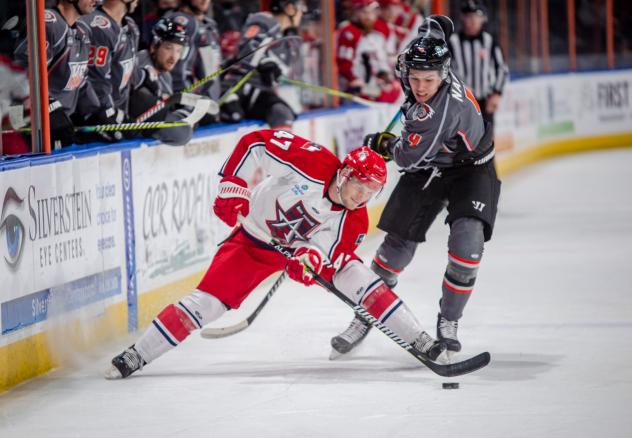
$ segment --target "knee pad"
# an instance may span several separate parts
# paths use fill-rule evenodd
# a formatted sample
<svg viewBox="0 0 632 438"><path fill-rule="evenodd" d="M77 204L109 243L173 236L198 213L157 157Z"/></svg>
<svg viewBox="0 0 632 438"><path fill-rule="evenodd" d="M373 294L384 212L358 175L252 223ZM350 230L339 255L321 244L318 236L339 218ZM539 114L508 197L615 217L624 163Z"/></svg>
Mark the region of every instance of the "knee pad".
<svg viewBox="0 0 632 438"><path fill-rule="evenodd" d="M384 280L383 281L391 288L394 288L397 284L398 280L397 278L398 274L394 272L387 269L379 264L378 265L378 260L374 259L371 264L371 270Z"/></svg>
<svg viewBox="0 0 632 438"><path fill-rule="evenodd" d="M222 302L215 297L205 292L199 291L194 291L193 293L183 298L175 304L170 304L155 318L153 323L172 345L176 345L184 340L193 330L202 328L202 326L216 319L224 313L226 309Z"/></svg>
<svg viewBox="0 0 632 438"><path fill-rule="evenodd" d="M481 258L482 258L484 246L484 224L479 219L473 218L459 218L452 223L448 245L448 261L447 274L456 280L460 283L470 284L476 277Z"/></svg>
<svg viewBox="0 0 632 438"><path fill-rule="evenodd" d="M334 277L334 285L349 298L355 303L359 304L363 307L373 316L379 320L387 318L391 311L398 306L401 302L398 297L384 282L381 277L369 269L359 261L356 260L349 263L340 271Z"/></svg>
<svg viewBox="0 0 632 438"><path fill-rule="evenodd" d="M413 259L418 243L404 239L392 234L387 234L383 242L379 247L373 260L378 266L391 273L389 278L396 277Z"/></svg>
<svg viewBox="0 0 632 438"><path fill-rule="evenodd" d="M296 118L295 114L292 110L287 104L280 102L275 102L269 109L266 114L266 121L271 128L280 127L286 127L292 125Z"/></svg>

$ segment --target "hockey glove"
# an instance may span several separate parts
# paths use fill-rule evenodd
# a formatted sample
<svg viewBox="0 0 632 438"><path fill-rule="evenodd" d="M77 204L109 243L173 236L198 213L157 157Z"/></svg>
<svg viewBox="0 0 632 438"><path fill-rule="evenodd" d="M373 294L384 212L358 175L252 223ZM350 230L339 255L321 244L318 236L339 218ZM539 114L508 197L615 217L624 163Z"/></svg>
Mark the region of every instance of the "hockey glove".
<svg viewBox="0 0 632 438"><path fill-rule="evenodd" d="M264 59L256 67L263 84L269 87L277 83L278 79L281 75L282 71L278 63L272 60L268 60Z"/></svg>
<svg viewBox="0 0 632 438"><path fill-rule="evenodd" d="M321 253L317 248L308 246L299 248L295 251L293 257L287 262L286 270L290 278L307 286L313 285L316 281L310 272L320 273L323 266L323 257Z"/></svg>
<svg viewBox="0 0 632 438"><path fill-rule="evenodd" d="M63 109L58 101L56 101L49 104L49 116L50 136L55 148L60 147L68 146L74 143L75 139L74 126L71 120Z"/></svg>
<svg viewBox="0 0 632 438"><path fill-rule="evenodd" d="M249 214L250 192L246 182L242 179L236 176L225 176L220 182L218 189L218 193L213 206L213 210L216 216L228 225L232 227L236 225L239 214L245 217Z"/></svg>
<svg viewBox="0 0 632 438"><path fill-rule="evenodd" d="M389 132L377 132L379 133L370 134L364 137L363 144L367 146L371 149L379 154L387 161L391 160L390 149L390 141L396 138L396 136Z"/></svg>

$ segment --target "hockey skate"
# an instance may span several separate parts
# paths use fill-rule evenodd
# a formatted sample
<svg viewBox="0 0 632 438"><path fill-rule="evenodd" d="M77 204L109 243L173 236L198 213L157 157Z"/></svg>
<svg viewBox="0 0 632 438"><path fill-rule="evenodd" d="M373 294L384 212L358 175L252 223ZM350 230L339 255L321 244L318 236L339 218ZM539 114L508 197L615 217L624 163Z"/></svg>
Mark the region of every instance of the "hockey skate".
<svg viewBox="0 0 632 438"><path fill-rule="evenodd" d="M330 360L334 360L340 356L349 352L363 340L371 329L371 325L367 323L355 315L349 326L345 331L331 339L332 350L330 356Z"/></svg>
<svg viewBox="0 0 632 438"><path fill-rule="evenodd" d="M112 359L111 366L105 373L105 378L109 380L120 379L125 378L137 371L142 369L146 363L133 346L127 349L122 353Z"/></svg>
<svg viewBox="0 0 632 438"><path fill-rule="evenodd" d="M461 344L457 337L458 321L451 321L447 319L439 313L437 321L437 339L446 346L450 359L453 354L461 351Z"/></svg>
<svg viewBox="0 0 632 438"><path fill-rule="evenodd" d="M423 330L422 332L412 344L413 347L432 361L438 363L447 363L448 359L446 345L441 342L436 340Z"/></svg>

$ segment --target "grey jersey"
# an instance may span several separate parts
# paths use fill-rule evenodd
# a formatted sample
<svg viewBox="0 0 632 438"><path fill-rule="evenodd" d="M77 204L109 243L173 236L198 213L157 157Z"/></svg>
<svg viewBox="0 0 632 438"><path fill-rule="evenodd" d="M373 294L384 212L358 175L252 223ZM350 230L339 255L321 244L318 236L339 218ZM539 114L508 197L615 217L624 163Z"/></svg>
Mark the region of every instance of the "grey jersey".
<svg viewBox="0 0 632 438"><path fill-rule="evenodd" d="M89 64L89 77L95 91L101 103L101 109L106 110L111 108L127 111L131 80L137 52L139 37L138 27L130 17L124 17L121 26L102 9L98 8L91 14L81 17L81 21L88 25L91 31L91 48Z"/></svg>
<svg viewBox="0 0 632 438"><path fill-rule="evenodd" d="M78 21L72 28L57 9L46 9L44 17L46 32L46 50L48 74L48 85L49 99L60 103L63 110L69 115L75 113L80 97L85 96L96 105L91 85L88 80L88 65L90 42L89 29ZM26 39L17 46L15 54L16 60L23 65L28 65L28 52Z"/></svg>
<svg viewBox="0 0 632 438"><path fill-rule="evenodd" d="M194 16L185 12L175 11L166 14L166 16L183 25L189 38L189 44L185 49L181 59L174 68L172 72L174 90L181 91L198 80L220 69L222 61L221 50L219 42L219 35L216 22L205 15L201 21ZM204 90L208 90L209 96L215 99L219 97L219 79L206 83Z"/></svg>
<svg viewBox="0 0 632 438"><path fill-rule="evenodd" d="M478 103L472 94L455 74L451 73L450 80L442 85L435 96L426 103L407 103L402 107L405 119L401 135L391 146L391 154L394 160L402 170L409 172L432 167L446 168L484 158L493 152L491 128L486 129Z"/></svg>
<svg viewBox="0 0 632 438"><path fill-rule="evenodd" d="M267 43L278 40L284 37L283 33L277 21L270 13L264 12L257 12L249 15L243 27L237 57L241 57L254 50L263 43ZM287 76L293 63L298 59L300 44L295 40L287 40L277 44L271 45L266 49L262 49L263 54L259 53L258 55L262 60L275 62L278 66L284 76ZM242 64L227 74L227 83L235 82L249 71L249 66L246 64ZM258 76L255 76L249 80L249 84L259 87L265 87L261 82ZM252 62L253 56L247 57L246 62Z"/></svg>
<svg viewBox="0 0 632 438"><path fill-rule="evenodd" d="M149 52L147 50L143 50L138 53L136 61L136 67L133 74L132 85L133 90L136 90L143 86L146 80L148 79L157 84L158 88L154 93L157 99L162 99L167 97L173 95L174 91L172 76L170 72L164 71L159 71L155 68Z"/></svg>

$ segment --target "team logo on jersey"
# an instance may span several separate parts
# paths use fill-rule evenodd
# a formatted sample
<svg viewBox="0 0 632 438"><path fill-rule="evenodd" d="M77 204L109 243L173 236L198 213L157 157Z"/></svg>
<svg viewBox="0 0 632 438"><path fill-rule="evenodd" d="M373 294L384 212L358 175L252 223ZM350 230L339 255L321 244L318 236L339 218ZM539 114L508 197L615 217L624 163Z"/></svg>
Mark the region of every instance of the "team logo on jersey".
<svg viewBox="0 0 632 438"><path fill-rule="evenodd" d="M44 21L48 23L52 23L57 21L57 19L54 13L53 12L49 10L45 10L44 19Z"/></svg>
<svg viewBox="0 0 632 438"><path fill-rule="evenodd" d="M101 15L95 15L91 23L90 24L91 27L96 27L104 29L110 28L111 26L111 22L105 17Z"/></svg>
<svg viewBox="0 0 632 438"><path fill-rule="evenodd" d="M189 22L188 18L182 15L179 15L174 18L173 17L173 21L184 26Z"/></svg>
<svg viewBox="0 0 632 438"><path fill-rule="evenodd" d="M119 86L119 90L123 90L127 85L131 78L134 65L134 57L121 61L120 63L123 71L120 84Z"/></svg>
<svg viewBox="0 0 632 438"><path fill-rule="evenodd" d="M276 220L265 220L273 239L283 245L289 245L296 241L307 241L309 233L321 224L312 216L307 211L302 201L296 203L286 210L282 208L277 199L276 204Z"/></svg>
<svg viewBox="0 0 632 438"><path fill-rule="evenodd" d="M68 81L64 88L65 92L79 88L83 83L86 76L88 65L87 60L82 62L69 62L70 76Z"/></svg>
<svg viewBox="0 0 632 438"><path fill-rule="evenodd" d="M251 39L252 38L259 33L260 29L261 28L257 25L251 25L246 31L243 36L247 39Z"/></svg>
<svg viewBox="0 0 632 438"><path fill-rule="evenodd" d="M407 138L408 141L411 148L415 148L421 141L422 140L422 136L420 134L416 133L410 133Z"/></svg>
<svg viewBox="0 0 632 438"><path fill-rule="evenodd" d="M292 192L296 195L304 195L306 190L308 190L309 186L305 184L301 185L296 184L291 188Z"/></svg>
<svg viewBox="0 0 632 438"><path fill-rule="evenodd" d="M430 118L434 115L434 110L428 105L423 103L418 105L418 106L415 110L414 117L418 120L422 121L426 120Z"/></svg>

